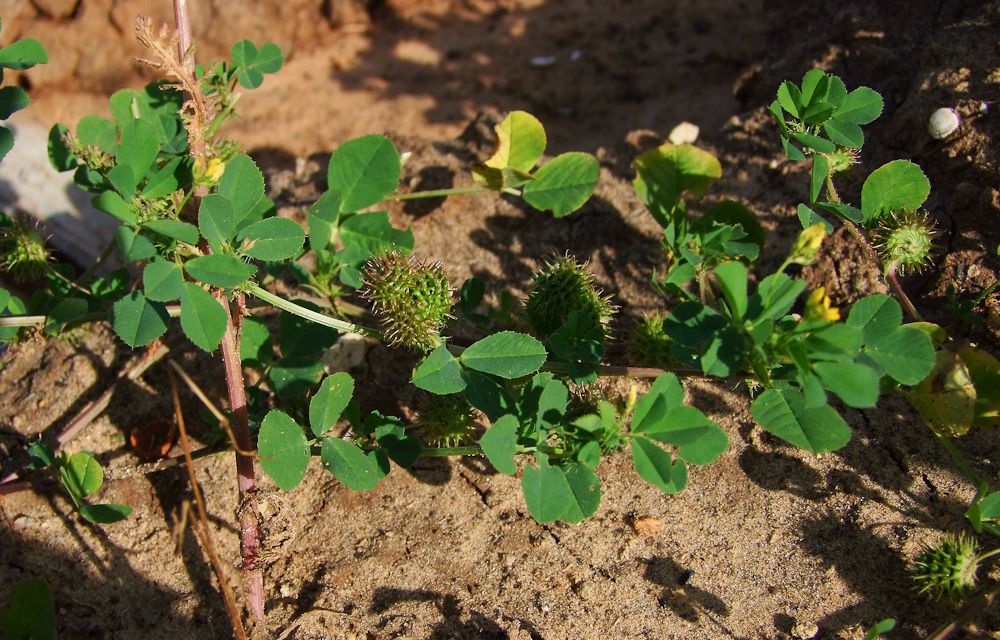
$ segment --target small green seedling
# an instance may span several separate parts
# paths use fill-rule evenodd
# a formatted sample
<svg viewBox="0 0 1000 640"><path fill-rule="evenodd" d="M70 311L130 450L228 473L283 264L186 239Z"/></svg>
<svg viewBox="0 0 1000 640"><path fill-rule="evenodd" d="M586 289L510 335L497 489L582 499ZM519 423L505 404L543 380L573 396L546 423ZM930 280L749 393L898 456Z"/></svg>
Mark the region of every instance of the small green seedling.
<svg viewBox="0 0 1000 640"><path fill-rule="evenodd" d="M126 505L108 503L102 504L91 504L86 500L100 489L104 481L104 471L91 452L83 451L71 454L63 452L57 455L48 445L38 442L28 447L28 452L31 457L29 468L38 470L50 467L58 472L62 485L82 517L91 522L102 524L109 524L125 519L131 512L132 508Z"/></svg>

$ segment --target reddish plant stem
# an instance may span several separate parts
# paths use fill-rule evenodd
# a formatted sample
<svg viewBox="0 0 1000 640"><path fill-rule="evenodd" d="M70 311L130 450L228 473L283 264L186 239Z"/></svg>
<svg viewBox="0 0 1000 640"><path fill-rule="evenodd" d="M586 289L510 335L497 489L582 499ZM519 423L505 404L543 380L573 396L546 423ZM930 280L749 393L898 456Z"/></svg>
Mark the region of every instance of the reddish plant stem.
<svg viewBox="0 0 1000 640"><path fill-rule="evenodd" d="M260 525L255 510L247 507L257 491L253 457L240 452L253 450L250 434L240 350L240 338L239 329L241 325L245 299L242 293L236 294L234 309L229 305L223 290L215 294L227 311L227 327L222 339L221 346L227 387L232 415L231 425L235 436L237 473L240 496L240 540L242 564L249 606L257 620L264 621L263 575L259 560L261 537Z"/></svg>

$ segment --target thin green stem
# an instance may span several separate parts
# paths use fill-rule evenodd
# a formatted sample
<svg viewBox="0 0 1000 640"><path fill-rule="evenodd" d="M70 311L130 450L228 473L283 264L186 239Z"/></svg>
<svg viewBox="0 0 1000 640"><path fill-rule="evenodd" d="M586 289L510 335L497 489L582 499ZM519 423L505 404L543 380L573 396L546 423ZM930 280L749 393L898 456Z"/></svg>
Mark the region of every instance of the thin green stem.
<svg viewBox="0 0 1000 640"><path fill-rule="evenodd" d="M43 315L25 315L23 316L6 316L0 317L0 327L7 326L32 326L47 323L49 316ZM100 311L85 314L67 324L73 324L86 322L103 320L107 318L107 312ZM178 317L180 314L180 305L167 305L166 309L169 317Z"/></svg>
<svg viewBox="0 0 1000 640"><path fill-rule="evenodd" d="M460 195L482 193L495 191L495 189L482 186L472 186L468 187L445 189L424 191L405 194L393 195L384 199L387 201L403 201L427 198L446 197L453 195ZM515 189L505 188L500 191L510 195L519 195L522 193Z"/></svg>
<svg viewBox="0 0 1000 640"><path fill-rule="evenodd" d="M484 455L484 452L479 445L469 445L467 446L441 447L422 447L420 451L421 456L437 457L454 456L479 455Z"/></svg>
<svg viewBox="0 0 1000 640"><path fill-rule="evenodd" d="M384 335L379 330L350 323L306 308L271 293L254 284L250 284L246 291L261 300L279 308L321 325L337 329L341 331L382 340Z"/></svg>
<svg viewBox="0 0 1000 640"><path fill-rule="evenodd" d="M949 454L962 470L965 475L979 488L986 485L983 481L968 464L948 438L939 434L935 434L942 445Z"/></svg>
<svg viewBox="0 0 1000 640"><path fill-rule="evenodd" d="M88 282L91 277L102 267L112 254L117 247L116 242L110 242L99 256L96 261L92 264L77 278L76 283L81 284Z"/></svg>

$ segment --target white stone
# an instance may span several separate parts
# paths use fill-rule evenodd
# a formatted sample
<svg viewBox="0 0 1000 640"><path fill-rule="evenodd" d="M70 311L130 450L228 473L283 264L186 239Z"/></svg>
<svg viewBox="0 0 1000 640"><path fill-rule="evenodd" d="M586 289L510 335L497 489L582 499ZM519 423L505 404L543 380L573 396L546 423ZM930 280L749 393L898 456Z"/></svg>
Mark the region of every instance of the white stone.
<svg viewBox="0 0 1000 640"><path fill-rule="evenodd" d="M960 119L958 115L953 109L947 108L939 108L931 116L928 125L928 130L932 138L939 140L943 140L949 136L959 127Z"/></svg>
<svg viewBox="0 0 1000 640"><path fill-rule="evenodd" d="M673 128L668 137L671 143L676 144L689 144L693 143L697 140L700 130L698 126L686 121L679 124Z"/></svg>

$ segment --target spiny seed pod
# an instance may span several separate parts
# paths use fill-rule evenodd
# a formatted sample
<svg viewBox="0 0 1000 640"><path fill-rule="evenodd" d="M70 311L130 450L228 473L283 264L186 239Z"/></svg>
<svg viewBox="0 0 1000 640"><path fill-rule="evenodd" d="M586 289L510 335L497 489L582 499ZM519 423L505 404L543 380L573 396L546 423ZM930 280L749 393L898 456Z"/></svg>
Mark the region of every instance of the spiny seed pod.
<svg viewBox="0 0 1000 640"><path fill-rule="evenodd" d="M938 545L926 547L917 557L912 571L914 579L920 584L920 593L927 592L938 598L948 598L957 600L968 594L975 587L976 575L980 559L977 555L977 545L970 537L962 533L958 535L946 534Z"/></svg>
<svg viewBox="0 0 1000 640"><path fill-rule="evenodd" d="M859 162L859 156L860 150L848 147L839 147L827 156L831 173L839 173L847 171Z"/></svg>
<svg viewBox="0 0 1000 640"><path fill-rule="evenodd" d="M603 292L594 285L594 276L586 270L586 263L580 264L568 255L550 258L536 275L526 297L524 319L539 337L546 340L557 330L564 325L573 311L581 312L593 325L605 330L617 308Z"/></svg>
<svg viewBox="0 0 1000 640"><path fill-rule="evenodd" d="M452 288L440 263L430 264L412 257L406 257L396 250L382 257L370 259L364 268L364 288L360 294L373 303L373 308L382 325L386 342L391 346L406 346L424 352L430 351L441 343L440 331L451 316L450 311L455 302Z"/></svg>
<svg viewBox="0 0 1000 640"><path fill-rule="evenodd" d="M883 218L873 232L875 247L886 266L887 270L894 269L904 276L911 271L919 272L931 262L932 241L936 233L934 222L929 219L926 213L904 209L900 211L895 211Z"/></svg>
<svg viewBox="0 0 1000 640"><path fill-rule="evenodd" d="M51 257L44 240L35 227L19 221L10 221L7 225L0 227L0 267L9 272L19 281L29 280L42 276L46 271L46 263Z"/></svg>
<svg viewBox="0 0 1000 640"><path fill-rule="evenodd" d="M663 324L667 314L655 313L643 317L642 324L632 331L629 336L626 354L628 361L635 366L648 367L664 367L669 366L675 362L671 354L670 350L674 342L663 331Z"/></svg>
<svg viewBox="0 0 1000 640"><path fill-rule="evenodd" d="M469 441L477 429L476 413L460 393L442 396L436 395L430 395L419 412L419 421L428 441L436 446L445 447L453 447Z"/></svg>

